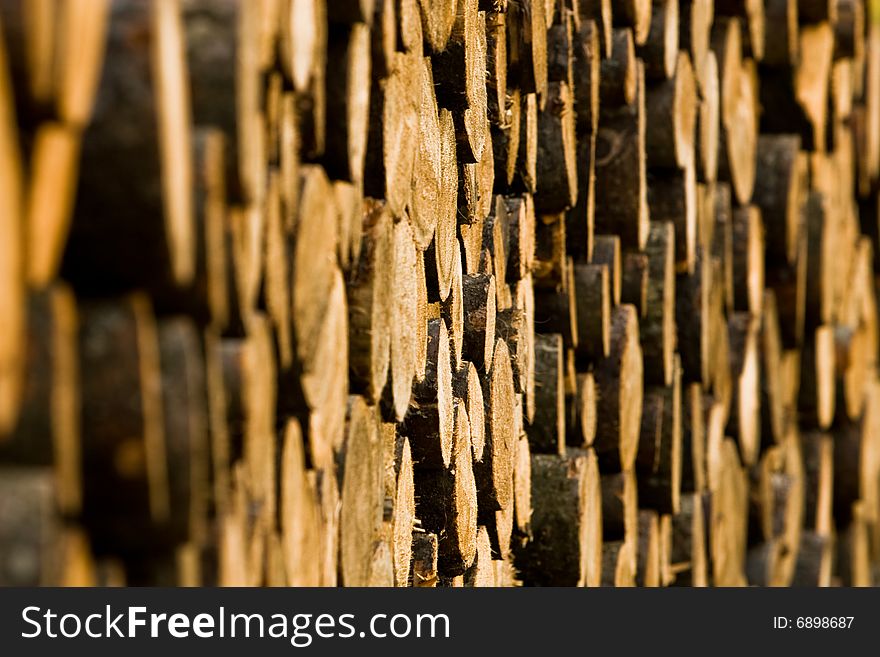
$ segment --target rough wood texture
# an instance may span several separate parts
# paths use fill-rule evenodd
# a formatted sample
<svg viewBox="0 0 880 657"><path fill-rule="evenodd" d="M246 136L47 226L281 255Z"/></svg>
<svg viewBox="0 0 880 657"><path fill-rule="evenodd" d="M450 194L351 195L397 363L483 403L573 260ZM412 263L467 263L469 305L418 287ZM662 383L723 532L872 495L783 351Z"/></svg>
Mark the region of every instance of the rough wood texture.
<svg viewBox="0 0 880 657"><path fill-rule="evenodd" d="M532 457L532 492L535 508L532 518L532 528L537 538L516 553L516 563L525 584L568 586L596 586L601 571L602 543L602 528L598 469L595 456L590 450L564 457L549 455L536 455ZM565 499L566 504L546 504L549 499Z"/></svg>
<svg viewBox="0 0 880 657"><path fill-rule="evenodd" d="M195 260L192 186L193 176L191 142L192 115L187 68L183 55L182 19L178 2L113 2L109 18L107 52L92 119L84 135L76 206L63 269L78 288L89 294L118 293L138 287L184 286L192 280ZM109 187L104 184L110 171L117 183ZM95 248L110 241L116 248ZM141 36L137 41L128 37L133 31ZM132 124L141 127L136 132L128 129ZM117 221L124 214L128 221Z"/></svg>
<svg viewBox="0 0 880 657"><path fill-rule="evenodd" d="M612 312L611 345L609 355L599 363L595 371L596 384L599 390L599 402L597 410L597 438L594 445L602 467L609 471L626 470L633 464L638 444L638 421L641 416L643 392L643 365L641 348L639 344L638 321L633 306L621 305Z"/></svg>
<svg viewBox="0 0 880 657"><path fill-rule="evenodd" d="M355 586L474 587L536 585L870 585L880 571L880 396L876 251L880 246L880 19L875 0L31 0L6 0L0 11L0 582L20 585Z"/></svg>
<svg viewBox="0 0 880 657"><path fill-rule="evenodd" d="M609 108L600 119L596 148L596 230L602 233L619 234L624 246L640 250L644 247L648 231L648 217L645 144L646 116L643 68L639 67L637 72L634 97L631 105L626 105L618 109Z"/></svg>

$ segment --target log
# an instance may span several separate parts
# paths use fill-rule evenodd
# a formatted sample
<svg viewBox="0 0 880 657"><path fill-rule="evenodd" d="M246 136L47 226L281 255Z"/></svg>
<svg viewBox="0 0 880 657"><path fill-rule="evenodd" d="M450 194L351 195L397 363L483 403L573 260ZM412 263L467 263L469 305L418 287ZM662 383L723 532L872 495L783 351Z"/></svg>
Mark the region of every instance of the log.
<svg viewBox="0 0 880 657"><path fill-rule="evenodd" d="M681 488L682 493L702 492L706 484L706 463L705 459L706 439L706 412L702 386L696 382L686 386L682 393L682 438L681 457L682 465Z"/></svg>
<svg viewBox="0 0 880 657"><path fill-rule="evenodd" d="M577 374L576 383L576 390L570 402L572 409L568 414L570 421L566 423L567 431L566 444L577 447L591 447L596 438L597 413L596 408L598 403L594 377L591 373Z"/></svg>
<svg viewBox="0 0 880 657"><path fill-rule="evenodd" d="M486 128L487 116L487 90L485 81L487 45L486 40L486 15L478 10L478 0L467 0L458 4L451 34L445 49L433 56L432 61L439 104L454 112L460 158L465 162L479 162L488 136Z"/></svg>
<svg viewBox="0 0 880 657"><path fill-rule="evenodd" d="M761 211L755 206L749 205L735 209L732 216L733 250L733 286L734 310L748 312L757 318L762 315L765 273L765 251L764 226Z"/></svg>
<svg viewBox="0 0 880 657"><path fill-rule="evenodd" d="M532 533L531 526L533 510L531 492L531 455L528 438L521 435L517 441L513 476L514 494L514 518L515 524L514 528L517 535L521 537L531 538Z"/></svg>
<svg viewBox="0 0 880 657"><path fill-rule="evenodd" d="M532 453L557 453L561 455L565 454L565 396L563 384L563 352L562 337L558 334L536 334L535 339L535 415L528 429L529 446Z"/></svg>
<svg viewBox="0 0 880 657"><path fill-rule="evenodd" d="M635 586L636 571L633 566L632 554L633 550L632 544L622 541L603 542L602 559L602 586L609 587L630 587Z"/></svg>
<svg viewBox="0 0 880 657"><path fill-rule="evenodd" d="M527 318L523 309L517 307L498 312L496 316L496 335L506 342L510 356L516 392L525 394L529 387L529 377L534 375L531 364L535 358L532 353L533 339L529 337Z"/></svg>
<svg viewBox="0 0 880 657"><path fill-rule="evenodd" d="M535 247L535 257L532 272L532 276L537 288L548 291L565 284L565 280L567 276L566 231L566 223L563 216L559 213L539 215L536 222Z"/></svg>
<svg viewBox="0 0 880 657"><path fill-rule="evenodd" d="M782 133L796 132L801 135L805 149L824 151L827 135L828 92L832 66L834 43L833 29L826 22L809 25L802 25L799 31L799 62L794 71L787 70L780 75L766 75L761 77L761 91L762 103L778 107L780 111L762 115L761 132ZM784 122L777 117L780 112L788 116Z"/></svg>
<svg viewBox="0 0 880 657"><path fill-rule="evenodd" d="M364 201L360 189L352 183L341 181L333 181L334 198L337 209L338 251L339 263L344 273L348 273L357 260L361 248L363 223L363 211Z"/></svg>
<svg viewBox="0 0 880 657"><path fill-rule="evenodd" d="M445 323L441 318L429 321L426 374L424 380L415 386L413 398L404 420L403 430L409 439L416 470L421 469L444 469L449 467L453 449L454 417L453 375L450 354L450 343Z"/></svg>
<svg viewBox="0 0 880 657"><path fill-rule="evenodd" d="M436 534L422 532L413 533L413 551L412 586L420 588L432 588L437 586L438 580L438 543Z"/></svg>
<svg viewBox="0 0 880 657"><path fill-rule="evenodd" d="M514 282L525 278L532 270L535 252L535 217L533 201L530 195L515 197L505 197L509 224L509 237L508 260L506 268L508 275L508 282Z"/></svg>
<svg viewBox="0 0 880 657"><path fill-rule="evenodd" d="M839 3L828 0L806 0L808 1L799 3L799 12L798 16L800 24L805 24L818 23L824 21L828 21L832 24L836 22L838 7Z"/></svg>
<svg viewBox="0 0 880 657"><path fill-rule="evenodd" d="M579 142L583 134L595 133L598 125L600 105L601 48L600 29L594 20L584 20L573 36L573 60L571 73L574 81L574 99L576 119L579 130Z"/></svg>
<svg viewBox="0 0 880 657"><path fill-rule="evenodd" d="M187 49L187 64L191 74L193 119L196 124L217 126L229 137L229 151L226 163L226 172L230 187L230 196L234 201L255 202L263 196L263 179L264 137L261 127L259 100L258 10L230 2L215 3L202 0L188 0L183 4ZM230 97L235 99L234 105L227 102Z"/></svg>
<svg viewBox="0 0 880 657"><path fill-rule="evenodd" d="M651 175L647 194L652 222L671 222L674 226L675 260L676 270L692 272L695 265L697 233L697 189L695 169L692 165L683 170L656 175Z"/></svg>
<svg viewBox="0 0 880 657"><path fill-rule="evenodd" d="M415 335L407 328L413 325L418 312L416 305L417 257L411 229L407 221L399 221L393 227L393 273L390 363L389 380L386 386L385 399L397 420L403 420L410 402L416 366L415 361L416 352Z"/></svg>
<svg viewBox="0 0 880 657"><path fill-rule="evenodd" d="M557 13L556 0L547 0L547 6L545 12L548 30L547 35L547 66L548 83L557 82L565 82L569 87L573 86L573 43L574 19L572 14L563 7Z"/></svg>
<svg viewBox="0 0 880 657"><path fill-rule="evenodd" d="M782 557L783 548L778 540L770 540L749 549L746 560L746 576L750 586L778 587L786 585L779 577L779 563Z"/></svg>
<svg viewBox="0 0 880 657"><path fill-rule="evenodd" d="M350 272L347 284L347 296L349 319L349 365L352 385L355 389L363 391L373 403L380 398L387 379L391 346L391 328L389 324L392 312L391 295L393 269L389 262L393 252L392 233L392 218L385 205L368 201L364 209L363 238L357 264Z"/></svg>
<svg viewBox="0 0 880 657"><path fill-rule="evenodd" d="M780 380L782 349L775 294L769 289L764 296L761 333L762 366L761 398L762 420L762 435L769 437L776 442L780 441L785 429L785 421Z"/></svg>
<svg viewBox="0 0 880 657"><path fill-rule="evenodd" d="M370 113L364 182L364 189L367 195L380 199L385 199L394 217L402 217L411 196L415 157L419 135L419 112L425 67L421 66L422 60L413 56L394 52L388 64L387 76L381 84L374 78L370 96Z"/></svg>
<svg viewBox="0 0 880 657"><path fill-rule="evenodd" d="M710 45L710 36L714 19L715 11L714 3L709 0L680 0L679 14L680 20L679 34L680 48L689 52L691 56L694 68L702 90L707 87L705 72L705 61L711 56Z"/></svg>
<svg viewBox="0 0 880 657"><path fill-rule="evenodd" d="M76 204L62 269L65 277L83 294L119 293L138 287L162 288L188 285L193 280L195 265L195 238L191 136L191 108L187 66L183 56L183 24L178 2L139 3L114 1L109 16L106 58L92 119L84 135ZM113 162L114 186L106 187L107 162ZM128 38L132 30L143 36L138 41ZM112 250L99 247L108 241L116 245ZM116 220L121 214L130 218L123 223ZM131 125L142 126L137 132L127 129ZM161 62L154 71L153 60Z"/></svg>
<svg viewBox="0 0 880 657"><path fill-rule="evenodd" d="M809 329L833 320L835 299L835 270L837 238L833 227L834 223L828 214L831 212L829 200L823 193L811 192L807 198L804 210L804 229L808 243L805 320Z"/></svg>
<svg viewBox="0 0 880 657"><path fill-rule="evenodd" d="M638 436L642 405L642 356L639 344L639 330L635 309L631 306L623 305L616 308L612 313L611 344L609 356L598 363L594 372L595 382L599 392L599 402L597 406L597 433L594 446L601 465L606 472L626 471L634 462L638 445Z"/></svg>
<svg viewBox="0 0 880 657"><path fill-rule="evenodd" d="M370 79L370 30L364 23L356 23L350 26L334 26L329 32L327 44L326 105L326 120L328 125L340 128L327 131L323 159L329 177L361 184L366 154L370 101L370 86L363 81ZM431 163L436 167L437 138L435 133L420 140L420 145L426 142L435 148L435 161ZM423 86L432 90L430 76L423 73ZM420 119L430 98L423 92ZM424 134L425 126L421 122L421 129Z"/></svg>
<svg viewBox="0 0 880 657"><path fill-rule="evenodd" d="M675 307L679 349L681 356L685 381L691 382L698 381L709 384L709 334L710 328L709 311L710 273L708 259L701 249L697 249L696 263L692 274L684 273L677 275Z"/></svg>
<svg viewBox="0 0 880 657"><path fill-rule="evenodd" d="M602 504L602 536L604 541L619 540L631 546L631 554L634 560L636 556L635 550L638 542L638 521L639 507L637 478L634 470L613 475L605 475L601 476Z"/></svg>
<svg viewBox="0 0 880 657"><path fill-rule="evenodd" d="M208 522L210 455L207 412L206 371L199 334L192 321L183 317L162 319L158 325L159 362L162 381L163 430L165 435L169 501L171 511L167 526L162 529L179 542L189 539L198 543L206 539Z"/></svg>
<svg viewBox="0 0 880 657"><path fill-rule="evenodd" d="M482 379L486 426L486 442L482 461L474 463L474 472L477 484L479 509L481 514L510 509L512 497L512 472L516 438L514 416L515 396L509 351L504 341L499 339L496 343L491 366Z"/></svg>
<svg viewBox="0 0 880 657"><path fill-rule="evenodd" d="M287 8L276 3L262 8L258 30L257 56L260 67L264 70L270 66L276 51L280 51L281 72L298 93L297 106L302 118L303 151L310 160L322 157L326 143L326 57L328 33L326 1L322 0L293 0Z"/></svg>
<svg viewBox="0 0 880 657"><path fill-rule="evenodd" d="M413 557L413 531L416 520L415 489L413 467L410 444L408 438L399 435L394 424L384 424L382 430L384 441L385 471L385 491L383 519L386 523L390 520L393 551L394 586L406 587L412 574L411 565ZM389 499L391 503L390 519L388 510Z"/></svg>
<svg viewBox="0 0 880 657"><path fill-rule="evenodd" d="M327 17L329 21L347 24L362 22L369 24L372 22L375 8L375 0L342 0L342 2L334 3L327 7Z"/></svg>
<svg viewBox="0 0 880 657"><path fill-rule="evenodd" d="M378 418L374 409L367 406L363 399L354 396L349 398L346 436L342 449L337 457L341 485L340 512L340 569L342 584L349 586L365 585L369 580L375 539L381 523L384 498L383 457L383 443L378 430Z"/></svg>
<svg viewBox="0 0 880 657"><path fill-rule="evenodd" d="M672 548L672 515L661 515L659 521L659 541L660 581L660 586L668 586L674 581L675 575L673 571L671 560Z"/></svg>
<svg viewBox="0 0 880 657"><path fill-rule="evenodd" d="M644 43L648 36L650 29L652 17L652 3L648 0L616 0L612 3L614 10L613 16L616 24L624 25L633 29L634 39L640 45Z"/></svg>
<svg viewBox="0 0 880 657"><path fill-rule="evenodd" d="M836 393L836 357L834 332L831 326L823 325L816 329L811 339L806 339L803 351L803 361L801 365L798 400L798 415L802 426L828 429L833 421L835 413Z"/></svg>
<svg viewBox="0 0 880 657"><path fill-rule="evenodd" d="M485 221L491 214L495 199L492 194L494 182L494 165L492 151L488 146L479 164L460 164L459 181L459 233L462 244L466 272L472 274L478 272L482 256L482 237Z"/></svg>
<svg viewBox="0 0 880 657"><path fill-rule="evenodd" d="M710 466L708 476L711 493L710 522L709 526L712 572L712 580L716 586L738 586L746 583L745 567L748 483L746 474L740 464L735 443L730 439L725 439L710 447L708 454Z"/></svg>
<svg viewBox="0 0 880 657"><path fill-rule="evenodd" d="M78 313L75 299L70 289L60 283L41 292L31 294L27 304L26 350L23 355L22 395L18 419L12 430L0 444L0 462L18 466L54 468L53 490L58 509L66 514L77 514L82 507L83 486L81 469L80 362L78 347Z"/></svg>
<svg viewBox="0 0 880 657"><path fill-rule="evenodd" d="M535 408L534 399L535 395L534 358L534 338L535 334L534 309L534 290L530 274L518 283L515 291L516 307L523 311L525 341L527 348L524 353L524 358L517 357L517 365L520 370L520 377L523 381L524 410L527 421L531 422L534 416Z"/></svg>
<svg viewBox="0 0 880 657"><path fill-rule="evenodd" d="M650 28L646 40L637 50L645 65L646 78L654 80L670 79L674 74L679 48L679 2L672 0L653 0L652 5Z"/></svg>
<svg viewBox="0 0 880 657"><path fill-rule="evenodd" d="M456 400L463 404L469 420L471 441L474 461L482 461L485 445L485 413L483 393L477 368L472 363L462 362L462 367L454 374L453 383L453 393Z"/></svg>
<svg viewBox="0 0 880 657"><path fill-rule="evenodd" d="M648 231L648 217L645 142L645 125L646 115L643 70L639 67L635 97L632 104L616 110L603 111L596 143L596 230L602 233L615 233L620 235L624 247L643 250Z"/></svg>
<svg viewBox="0 0 880 657"><path fill-rule="evenodd" d="M600 106L603 110L630 105L636 101L640 74L635 51L632 31L628 29L615 29L612 38L612 48L610 56L601 62L600 71Z"/></svg>
<svg viewBox="0 0 880 657"><path fill-rule="evenodd" d="M462 294L464 319L463 334L463 357L472 362L479 368L487 367L491 363L496 336L496 312L497 306L496 281L493 275L476 274L464 276L462 282Z"/></svg>
<svg viewBox="0 0 880 657"><path fill-rule="evenodd" d="M679 510L682 472L682 419L680 362L676 358L673 379L669 386L646 388L642 414L638 453L635 462L638 484L640 504L644 507L654 509L661 513L675 514Z"/></svg>
<svg viewBox="0 0 880 657"><path fill-rule="evenodd" d="M830 536L833 524L834 465L834 456L835 448L833 435L821 432L808 432L801 435L804 482L805 505L804 512L804 529L821 536Z"/></svg>
<svg viewBox="0 0 880 657"><path fill-rule="evenodd" d="M865 56L866 14L865 3L854 0L843 0L832 5L832 9L835 13L833 23L835 34L835 59L850 57L856 61L863 60Z"/></svg>
<svg viewBox="0 0 880 657"><path fill-rule="evenodd" d="M649 262L647 254L630 252L624 254L621 275L621 301L632 305L637 309L640 319L645 319L648 310L647 301L649 271L648 273Z"/></svg>
<svg viewBox="0 0 880 657"><path fill-rule="evenodd" d="M445 50L453 29L456 18L456 4L445 0L419 0L419 6L423 32L425 40L432 52L438 53Z"/></svg>
<svg viewBox="0 0 880 657"><path fill-rule="evenodd" d="M502 195L496 195L493 201L492 209L483 226L481 263L479 269L488 271L494 275L496 283L496 307L503 309L510 306L512 302L507 285L508 277L507 273L508 255L510 248L510 239L509 235L510 221L505 200Z"/></svg>
<svg viewBox="0 0 880 657"><path fill-rule="evenodd" d="M68 233L74 204L81 145L81 134L78 130L59 123L43 123L36 131L33 139L31 171L32 180L26 204L28 234L33 235L29 241L27 259L27 277L32 284L41 287L46 286L58 273ZM7 154L7 160L14 163L14 156ZM16 184L13 176L11 184Z"/></svg>
<svg viewBox="0 0 880 657"><path fill-rule="evenodd" d="M775 291L782 340L785 347L792 348L798 348L802 345L805 328L807 272L807 236L802 233L797 244L797 253L792 266L778 266L774 269L767 269L765 274L768 287Z"/></svg>
<svg viewBox="0 0 880 657"><path fill-rule="evenodd" d="M535 93L539 98L545 94L547 86L547 38L548 20L545 3L541 0L526 0L522 1L508 4L509 63L509 78L517 82L523 93L530 94Z"/></svg>
<svg viewBox="0 0 880 657"><path fill-rule="evenodd" d="M646 250L649 261L645 315L640 325L640 333L645 372L645 381L650 384L671 385L674 373L673 361L676 344L675 308L674 227L670 222L652 222Z"/></svg>
<svg viewBox="0 0 880 657"><path fill-rule="evenodd" d="M528 120L527 116L523 117L523 105L519 89L509 89L504 99L504 105L495 110L490 102L489 116L490 120L490 133L492 141L493 159L496 167L495 174L496 191L505 191L513 188L520 151L520 143L523 119Z"/></svg>
<svg viewBox="0 0 880 657"><path fill-rule="evenodd" d="M488 533L485 526L478 527L476 546L477 544L476 554L473 565L465 572L463 579L463 586L468 587L480 588L496 586L496 576L494 563L491 558L491 550Z"/></svg>
<svg viewBox="0 0 880 657"><path fill-rule="evenodd" d="M458 202L458 169L456 165L456 157L454 121L450 111L443 109L439 113L440 136L440 165L441 181L438 202L439 211L437 216L433 241L429 246L426 253L427 262L429 299L445 301L448 297L457 265L460 270L460 251L456 237ZM431 267L431 255L433 255L433 267Z"/></svg>
<svg viewBox="0 0 880 657"><path fill-rule="evenodd" d="M533 194L536 190L536 164L538 144L538 100L535 93L520 95L520 133L517 141L518 145L512 187L512 191Z"/></svg>
<svg viewBox="0 0 880 657"><path fill-rule="evenodd" d="M796 565L804 507L802 461L799 436L792 431L778 447L767 451L756 471L752 473L753 484L750 496L753 507L751 512L759 528L758 533L778 546L778 554L774 555L769 573L770 582L776 585L787 586L793 575Z"/></svg>
<svg viewBox="0 0 880 657"><path fill-rule="evenodd" d="M762 65L771 68L785 69L796 65L799 57L799 29L798 24L800 3L790 0L767 0L764 4L764 56L762 60Z"/></svg>
<svg viewBox="0 0 880 657"><path fill-rule="evenodd" d="M150 542L160 542L160 534L154 530L171 516L166 448L163 421L158 335L154 316L147 297L136 295L115 303L110 302L81 308L79 344L80 372L89 374L81 378L82 419L83 519L98 552L150 550Z"/></svg>
<svg viewBox="0 0 880 657"><path fill-rule="evenodd" d="M798 560L795 572L792 579L791 585L795 587L827 587L831 585L831 576L833 564L833 542L830 537L819 535L809 532L804 532L801 537L801 541L798 553Z"/></svg>
<svg viewBox="0 0 880 657"><path fill-rule="evenodd" d="M534 315L534 320L540 332L555 332L562 335L566 348L572 349L576 347L579 341L577 320L576 293L576 288L574 280L574 267L572 261L567 259L561 272L561 281L550 289L545 289L546 283L538 278L538 290L535 296ZM540 276L541 272L535 271L536 275Z"/></svg>
<svg viewBox="0 0 880 657"><path fill-rule="evenodd" d="M579 2L578 7L578 13L582 21L593 20L600 30L600 44L602 48L603 57L607 57L611 56L612 49L613 27L613 13L612 0L599 0L597 1Z"/></svg>
<svg viewBox="0 0 880 657"><path fill-rule="evenodd" d="M515 564L525 585L596 586L600 578L602 534L599 477L595 455L588 450L565 457L554 455L533 455L531 467L532 495L534 502L532 525L535 538L524 546L515 550ZM557 504L550 501L565 499L567 504Z"/></svg>
<svg viewBox="0 0 880 657"><path fill-rule="evenodd" d="M193 134L194 200L195 220L195 267L193 279L189 285L164 291L157 300L166 314L191 314L200 324L212 324L223 327L241 322L241 318L236 316L234 305L230 300L227 243L227 196L228 188L225 175L227 139L219 130L212 128L196 129ZM276 262L282 270L286 258L279 255ZM38 275L32 271L32 277Z"/></svg>
<svg viewBox="0 0 880 657"><path fill-rule="evenodd" d="M327 468L314 471L309 474L309 483L315 491L321 514L320 551L319 564L321 586L333 587L338 585L339 574L340 488L333 470ZM391 586L390 569L394 565L386 558L390 551L388 543L390 539L389 522L382 525L379 538L375 543L369 570L370 583L381 577L385 586Z"/></svg>
<svg viewBox="0 0 880 657"><path fill-rule="evenodd" d="M724 183L698 184L697 189L698 203L698 243L712 253L713 263L717 263L718 284L720 285L723 310L729 314L733 312L736 304L735 272L734 259L735 255L734 244L733 209L730 202L730 187ZM706 231L711 236L705 236Z"/></svg>
<svg viewBox="0 0 880 657"><path fill-rule="evenodd" d="M602 265L607 268L612 305L616 306L620 304L621 296L622 263L620 239L614 235L601 235L596 237L592 261L593 265Z"/></svg>
<svg viewBox="0 0 880 657"><path fill-rule="evenodd" d="M758 164L754 197L754 202L760 209L765 223L768 258L785 258L789 263L794 263L801 226L801 208L804 202L807 168L806 158L800 153L801 141L799 137L791 135L761 136L758 141Z"/></svg>
<svg viewBox="0 0 880 657"><path fill-rule="evenodd" d="M545 214L561 212L575 205L578 198L578 168L576 158L576 149L575 118L573 90L566 81L553 81L548 84L545 107L539 112L538 125L538 150L536 163L537 191L535 198L536 211Z"/></svg>
<svg viewBox="0 0 880 657"><path fill-rule="evenodd" d="M709 51L704 60L702 71L696 68L696 60L694 60L694 72L700 84L700 93L695 140L695 158L698 180L711 183L715 182L718 170L718 157L720 133L720 118L721 108L718 67L717 60L714 51Z"/></svg>
<svg viewBox="0 0 880 657"><path fill-rule="evenodd" d="M853 505L852 515L854 520L842 533L837 543L837 560L841 583L846 586L859 587L871 586L873 581L869 563L868 544L868 528L862 503L858 502Z"/></svg>
<svg viewBox="0 0 880 657"><path fill-rule="evenodd" d="M473 563L477 552L477 492L472 465L473 458L469 424L464 405L455 405L450 467L436 470L416 469L415 486L418 494L416 513L426 530L434 532L439 536L438 549L438 571L446 576L462 575Z"/></svg>
<svg viewBox="0 0 880 657"><path fill-rule="evenodd" d="M22 222L24 207L24 174L19 143L16 137L16 117L13 92L4 37L0 36L0 164L0 187L2 230L5 237L0 248L0 266L4 274L0 277L0 311L6 319L7 328L0 339L0 437L9 432L17 419L22 391L23 360L21 356L25 343L26 303L25 273L23 256L24 234Z"/></svg>
<svg viewBox="0 0 880 657"><path fill-rule="evenodd" d="M757 97L749 67L742 57L742 34L740 24L736 18L723 18L715 21L712 31L712 47L718 59L721 110L720 117L722 130L719 145L719 178L731 182L737 200L743 204L749 202L755 182L755 155L758 130Z"/></svg>
<svg viewBox="0 0 880 657"><path fill-rule="evenodd" d="M281 463L280 524L284 554L285 585L294 586L319 586L319 571L314 566L314 562L319 559L321 523L320 510L314 489L309 481L305 461L305 448L302 433L298 422L290 419L284 431ZM359 563L358 538L353 531L357 528L347 523L352 521L349 516L350 511L346 511L346 524L342 524L348 533L342 544L345 550L343 562L346 567L347 578L355 578L363 564ZM357 504L349 498L353 492L349 491L346 500L348 505ZM367 449L366 457L372 456ZM366 502L362 509L367 510Z"/></svg>
<svg viewBox="0 0 880 657"><path fill-rule="evenodd" d="M738 441L741 457L745 465L753 465L757 460L761 444L761 397L760 390L761 376L760 369L759 326L754 317L746 313L733 313L728 320L730 352L729 363L733 386L730 416L728 422L728 433L736 437Z"/></svg>
<svg viewBox="0 0 880 657"><path fill-rule="evenodd" d="M507 83L508 69L507 16L506 12L486 10L487 69L489 73L487 83L487 110L491 126L507 126L508 99L510 96Z"/></svg>
<svg viewBox="0 0 880 657"><path fill-rule="evenodd" d="M696 80L689 55L683 51L678 54L673 74L668 79L648 84L646 88L646 99L647 123L651 128L646 134L647 165L652 169L687 168L693 166L695 161L695 132L698 108Z"/></svg>
<svg viewBox="0 0 880 657"><path fill-rule="evenodd" d="M256 522L265 526L275 513L277 498L275 460L277 433L275 423L278 398L274 383L277 377L277 365L269 320L263 315L257 315L253 318L248 337L236 352L235 374L239 387L238 395L243 416L241 442L242 463L241 482L249 504L256 506L258 518ZM315 464L326 465L332 462L332 442L336 437L310 426L308 436L310 452Z"/></svg>
<svg viewBox="0 0 880 657"><path fill-rule="evenodd" d="M672 518L672 549L671 558L672 568L675 573L674 585L705 587L708 581L706 548L704 535L702 497L698 494L689 494L681 497L681 511Z"/></svg>
<svg viewBox="0 0 880 657"><path fill-rule="evenodd" d="M716 15L721 16L737 16L744 22L743 39L744 53L758 61L762 60L764 52L764 40L765 2L756 0L720 0L716 5Z"/></svg>
<svg viewBox="0 0 880 657"><path fill-rule="evenodd" d="M651 511L644 510L639 512L639 532L638 563L636 575L636 586L659 587L661 581L660 532L658 515Z"/></svg>
<svg viewBox="0 0 880 657"><path fill-rule="evenodd" d="M61 572L59 538L63 528L54 508L55 493L53 489L51 471L38 468L26 468L4 467L0 479L3 503L0 512L3 531L0 535L0 581L5 586L29 586L52 585L60 582ZM22 551L27 551L31 558L21 559Z"/></svg>

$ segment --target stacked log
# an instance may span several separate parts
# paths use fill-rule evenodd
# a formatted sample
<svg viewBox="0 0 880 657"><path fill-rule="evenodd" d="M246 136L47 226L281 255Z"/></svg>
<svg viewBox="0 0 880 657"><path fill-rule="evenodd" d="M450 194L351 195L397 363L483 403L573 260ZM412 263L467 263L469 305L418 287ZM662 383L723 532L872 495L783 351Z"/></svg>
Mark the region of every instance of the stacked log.
<svg viewBox="0 0 880 657"><path fill-rule="evenodd" d="M880 4L875 0L790 1L362 0L58 0L50 4L8 0L0 10L0 584L322 586L789 586L870 585L880 577L880 396L877 290L880 241Z"/></svg>

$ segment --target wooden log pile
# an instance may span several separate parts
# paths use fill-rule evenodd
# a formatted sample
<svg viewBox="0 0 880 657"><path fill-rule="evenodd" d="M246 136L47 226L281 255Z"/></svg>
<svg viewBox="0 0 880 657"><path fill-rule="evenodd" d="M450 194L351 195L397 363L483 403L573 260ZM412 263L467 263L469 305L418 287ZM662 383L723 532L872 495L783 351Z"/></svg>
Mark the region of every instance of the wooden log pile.
<svg viewBox="0 0 880 657"><path fill-rule="evenodd" d="M877 291L880 241L880 2L876 0L611 0L0 0L0 584L319 586L860 586L880 582L880 388Z"/></svg>

